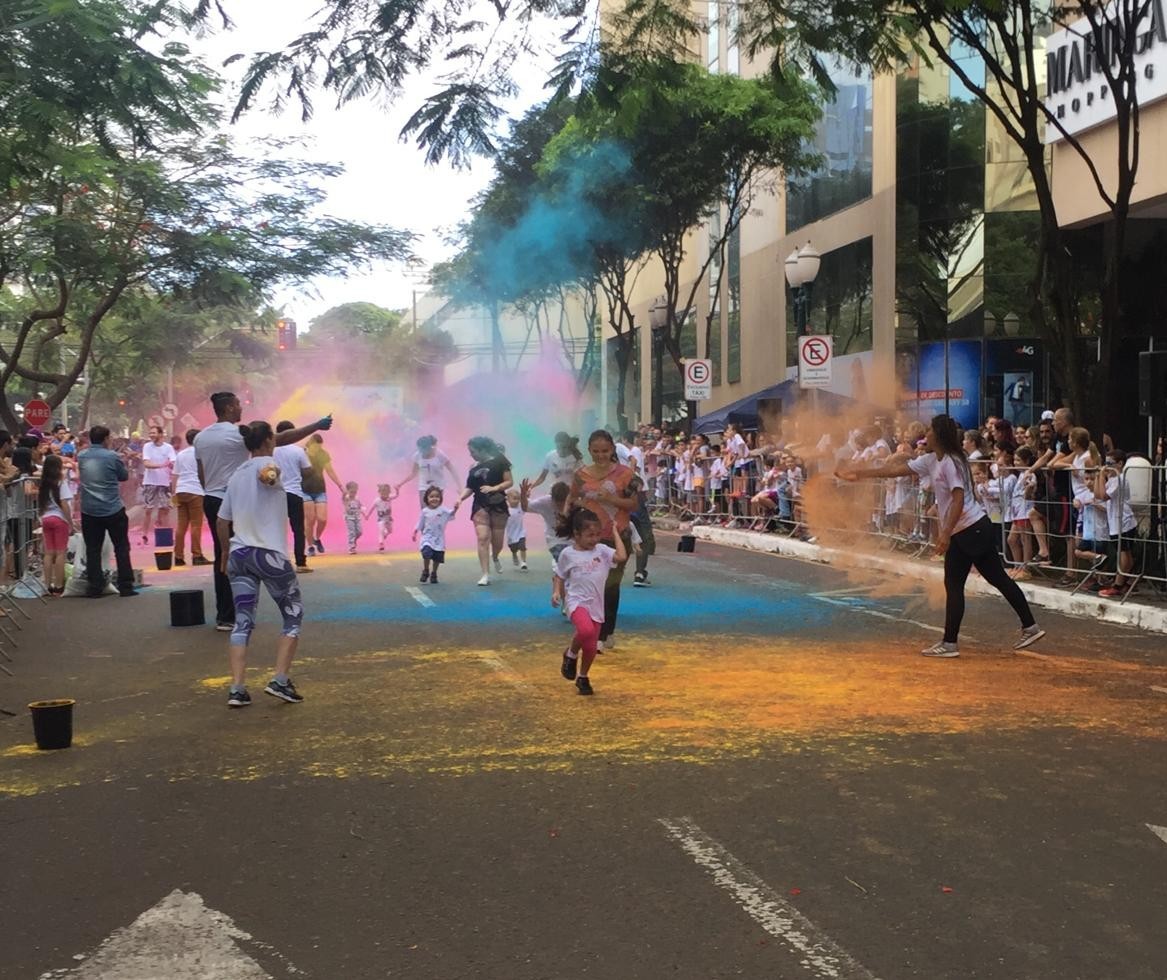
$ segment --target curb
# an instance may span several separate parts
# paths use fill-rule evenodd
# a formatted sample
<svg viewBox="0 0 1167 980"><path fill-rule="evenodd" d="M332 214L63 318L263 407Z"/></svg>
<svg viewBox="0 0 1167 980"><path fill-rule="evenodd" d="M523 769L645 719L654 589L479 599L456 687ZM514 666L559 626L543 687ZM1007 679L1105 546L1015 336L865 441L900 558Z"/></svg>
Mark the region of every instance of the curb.
<svg viewBox="0 0 1167 980"><path fill-rule="evenodd" d="M1054 610L1075 617L1134 627L1158 633L1167 633L1167 609L1130 601L1123 603L1081 595L1072 595L1056 589L1027 582L1017 582L1031 605ZM707 526L696 526L689 532L699 539L722 545L830 565L854 563L855 554L772 534ZM875 569L924 581L943 582L943 569L938 566L875 554L862 554L864 569ZM996 590L979 578L969 577L967 591L981 595L997 595Z"/></svg>

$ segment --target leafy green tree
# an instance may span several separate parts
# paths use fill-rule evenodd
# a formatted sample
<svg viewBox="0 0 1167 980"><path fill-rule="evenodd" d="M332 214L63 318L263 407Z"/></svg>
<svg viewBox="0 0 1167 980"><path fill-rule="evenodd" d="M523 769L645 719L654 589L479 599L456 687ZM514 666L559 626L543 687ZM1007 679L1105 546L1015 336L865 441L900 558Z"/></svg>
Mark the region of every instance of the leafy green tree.
<svg viewBox="0 0 1167 980"><path fill-rule="evenodd" d="M624 246L612 271L622 289L627 280L627 257L633 244L653 253L663 269L665 326L660 338L678 374L683 373L682 333L695 313L698 293L707 283L709 270L715 262L724 270L727 245L758 195L772 190L778 172L798 173L816 160L806 147L820 112L816 90L797 81L749 80L730 75L715 75L692 63L624 55L598 75L598 83L571 121L549 147L550 156L578 154L582 147L622 146L630 165L599 187L595 203L609 211L608 236ZM722 210L724 204L725 218L711 225L709 248L699 259L697 275L690 281L682 279L693 229Z"/></svg>
<svg viewBox="0 0 1167 980"><path fill-rule="evenodd" d="M302 282L376 260L405 258L411 237L399 231L317 216L324 181L339 172L335 166L299 162L287 144L269 143L253 156L236 148L228 137L210 131L217 121L211 97L219 83L176 45L154 54L139 39L169 15L166 4L124 4L94 0L24 0L21 8L6 7L0 23L0 48L11 56L0 73L0 285L6 299L0 343L0 423L16 428L9 393L22 383L45 387L50 405L59 405L85 369L101 324L114 308L131 298L168 297L196 307L253 304L281 284ZM65 362L49 366L45 354L60 340L71 353Z"/></svg>
<svg viewBox="0 0 1167 980"><path fill-rule="evenodd" d="M388 338L400 325L404 316L400 313L369 302L349 302L334 307L314 318L310 323L310 330L314 337L318 335L330 339L346 339L354 337L375 338Z"/></svg>

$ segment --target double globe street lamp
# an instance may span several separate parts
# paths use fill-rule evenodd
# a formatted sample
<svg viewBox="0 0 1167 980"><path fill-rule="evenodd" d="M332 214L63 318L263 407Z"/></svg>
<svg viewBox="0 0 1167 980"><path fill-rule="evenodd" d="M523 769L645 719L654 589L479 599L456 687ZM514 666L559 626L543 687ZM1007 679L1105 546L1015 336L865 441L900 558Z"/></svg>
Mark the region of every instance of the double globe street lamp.
<svg viewBox="0 0 1167 980"><path fill-rule="evenodd" d="M795 249L786 259L784 265L786 279L791 287L795 320L796 334L801 337L808 333L810 307L813 283L819 271L821 263L821 255L809 242L800 249Z"/></svg>

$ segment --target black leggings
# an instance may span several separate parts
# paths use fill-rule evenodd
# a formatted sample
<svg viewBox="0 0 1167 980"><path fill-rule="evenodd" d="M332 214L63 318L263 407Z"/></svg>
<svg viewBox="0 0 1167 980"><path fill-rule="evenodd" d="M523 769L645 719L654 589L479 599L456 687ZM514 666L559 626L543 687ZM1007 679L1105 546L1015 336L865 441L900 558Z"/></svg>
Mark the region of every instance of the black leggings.
<svg viewBox="0 0 1167 980"><path fill-rule="evenodd" d="M1025 597L1018 585L1008 576L996 547L997 531L987 515L971 526L953 535L945 555L944 572L946 603L944 642L956 644L965 608L964 588L970 569L975 566L984 579L1004 596L1020 619L1022 628L1033 626L1035 620Z"/></svg>
<svg viewBox="0 0 1167 980"><path fill-rule="evenodd" d="M605 618L600 628L599 640L606 641L615 632L620 602L620 590L628 559L613 566L606 579L603 597ZM625 530L620 534L627 552L631 552L631 536L629 531ZM614 547L614 541L605 541L610 546Z"/></svg>

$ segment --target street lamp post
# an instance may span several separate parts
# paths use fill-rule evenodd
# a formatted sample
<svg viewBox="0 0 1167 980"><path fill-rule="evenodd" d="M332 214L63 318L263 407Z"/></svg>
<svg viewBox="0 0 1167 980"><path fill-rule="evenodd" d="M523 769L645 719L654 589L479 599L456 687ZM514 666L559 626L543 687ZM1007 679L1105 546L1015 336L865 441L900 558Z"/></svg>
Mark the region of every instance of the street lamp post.
<svg viewBox="0 0 1167 980"><path fill-rule="evenodd" d="M805 336L809 331L809 311L812 295L813 283L818 274L821 262L820 254L809 242L800 249L795 249L786 259L784 265L786 278L792 291L797 336Z"/></svg>
<svg viewBox="0 0 1167 980"><path fill-rule="evenodd" d="M791 288L797 338L801 338L809 333L809 311L812 297L813 283L817 276L821 263L821 255L809 242L800 249L795 249L786 259L784 263L785 276ZM817 387L812 392L812 412L818 413Z"/></svg>
<svg viewBox="0 0 1167 980"><path fill-rule="evenodd" d="M663 374L664 332L668 325L667 299L661 295L652 304L649 309L652 343L652 349L654 361L653 402L652 412L654 424L657 428L663 428Z"/></svg>

